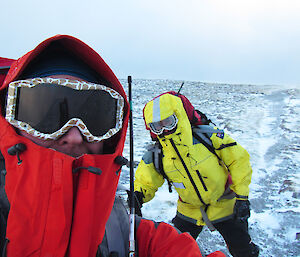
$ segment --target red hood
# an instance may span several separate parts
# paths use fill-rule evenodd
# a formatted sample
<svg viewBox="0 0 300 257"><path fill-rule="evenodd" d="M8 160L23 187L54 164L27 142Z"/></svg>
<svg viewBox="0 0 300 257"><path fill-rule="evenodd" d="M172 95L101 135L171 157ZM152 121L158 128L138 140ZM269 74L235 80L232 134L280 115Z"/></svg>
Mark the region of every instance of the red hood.
<svg viewBox="0 0 300 257"><path fill-rule="evenodd" d="M6 58L0 57L0 88L2 84L3 83L7 73L10 67L15 60Z"/></svg>
<svg viewBox="0 0 300 257"><path fill-rule="evenodd" d="M104 61L99 54L90 47L83 42L71 36L65 35L57 35L44 41L31 51L26 54L13 63L9 71L1 88L6 88L11 81L17 80L24 70L28 65L34 58L42 53L51 43L55 41L61 43L67 50L76 55L86 63L94 70L109 82L111 87L119 92L125 99L125 94L123 89L120 83L108 65Z"/></svg>
<svg viewBox="0 0 300 257"><path fill-rule="evenodd" d="M123 127L115 137L116 147L114 152L110 154L96 155L87 154L76 159L53 150L44 148L17 134L12 126L5 121L4 116L0 116L0 150L4 157L7 171L6 182L6 191L11 206L9 215L6 235L9 240L7 251L7 256L57 256L62 257L69 256L88 257L96 255L97 247L101 243L105 229L105 225L112 207L120 173L120 165L115 163L113 159L122 154L126 135L129 113L126 95L121 84L109 67L95 51L84 43L74 37L63 35L58 35L44 41L35 48L13 63L0 89L3 93L11 81L17 80L30 62L47 48L52 41L59 41L67 49L82 59L107 81L108 85L120 93L125 98L125 111ZM23 143L28 148L18 156L22 161L21 165L17 165L17 156L8 154L8 149L18 143ZM100 168L102 172L100 176L92 173L85 169L81 169L78 173L71 172L76 168L90 166ZM2 101L1 106L5 106Z"/></svg>

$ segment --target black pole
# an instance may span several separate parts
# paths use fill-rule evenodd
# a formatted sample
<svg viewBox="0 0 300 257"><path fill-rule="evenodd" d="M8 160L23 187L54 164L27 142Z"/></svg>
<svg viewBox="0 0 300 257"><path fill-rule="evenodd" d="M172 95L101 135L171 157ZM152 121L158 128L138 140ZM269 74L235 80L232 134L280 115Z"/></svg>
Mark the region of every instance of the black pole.
<svg viewBox="0 0 300 257"><path fill-rule="evenodd" d="M133 127L132 108L132 80L131 76L128 76L128 84L129 98L130 110L129 121L130 139L130 187L131 195L130 204L130 208L133 208L134 206L134 199L133 195L134 189L134 164L134 155L133 136Z"/></svg>
<svg viewBox="0 0 300 257"><path fill-rule="evenodd" d="M182 88L184 84L184 83L183 81L176 95L179 95Z"/></svg>
<svg viewBox="0 0 300 257"><path fill-rule="evenodd" d="M129 257L134 257L135 255L135 241L134 234L135 226L134 222L135 218L134 217L135 213L134 204L134 157L133 136L132 105L132 80L131 76L128 76L128 89L129 101L130 109L129 116L130 148L130 207L130 215L129 219L130 223L129 236Z"/></svg>

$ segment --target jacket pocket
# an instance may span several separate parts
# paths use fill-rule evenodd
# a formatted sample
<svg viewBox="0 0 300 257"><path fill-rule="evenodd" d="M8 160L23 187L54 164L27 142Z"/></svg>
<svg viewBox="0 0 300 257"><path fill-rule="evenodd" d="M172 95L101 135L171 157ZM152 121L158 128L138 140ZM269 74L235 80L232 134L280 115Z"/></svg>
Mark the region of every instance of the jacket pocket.
<svg viewBox="0 0 300 257"><path fill-rule="evenodd" d="M203 179L203 178L200 173L199 170L196 170L196 172L204 189L205 191L209 191L208 190Z"/></svg>

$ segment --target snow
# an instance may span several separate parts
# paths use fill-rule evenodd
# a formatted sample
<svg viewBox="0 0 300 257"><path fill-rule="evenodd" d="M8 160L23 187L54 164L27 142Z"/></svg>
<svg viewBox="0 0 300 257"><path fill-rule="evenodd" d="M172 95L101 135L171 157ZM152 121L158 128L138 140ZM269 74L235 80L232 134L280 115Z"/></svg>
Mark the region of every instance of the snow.
<svg viewBox="0 0 300 257"><path fill-rule="evenodd" d="M249 220L249 230L253 241L261 247L261 256L267 257L300 256L300 238L296 236L300 231L300 148L300 87L294 87L271 85L239 85L217 84L198 82L190 82L186 81L181 92L186 95L195 107L208 115L218 127L223 129L240 143L250 153L253 172L252 181L250 188L251 216ZM145 128L142 116L142 110L145 104L154 97L164 92L172 90L178 91L182 81L162 80L140 80L133 80L133 90L134 152L134 161L140 161L147 145L150 141L149 133ZM148 203L144 204L142 209L144 217L158 221L170 223L176 212L177 192L169 193L166 182L158 191L154 199ZM206 227L197 239L198 244L207 254L216 250L221 250L230 256L223 240L218 232L210 232ZM129 187L129 169L123 168L120 183ZM124 155L129 159L129 142L127 138ZM121 81L127 93L127 87L126 79Z"/></svg>

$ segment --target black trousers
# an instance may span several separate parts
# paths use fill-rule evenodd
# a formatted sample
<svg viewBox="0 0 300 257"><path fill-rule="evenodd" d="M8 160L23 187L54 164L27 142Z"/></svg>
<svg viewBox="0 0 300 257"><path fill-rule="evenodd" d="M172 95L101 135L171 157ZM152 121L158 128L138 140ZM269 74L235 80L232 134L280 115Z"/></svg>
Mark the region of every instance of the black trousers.
<svg viewBox="0 0 300 257"><path fill-rule="evenodd" d="M248 222L242 222L238 220L234 219L230 219L228 220L213 224L214 226L223 237L232 256L237 257L257 257L259 253L259 248L255 244L251 242L250 236L248 232ZM189 232L196 241L196 239L202 230L204 226L198 226L183 219L177 216L173 220L173 224L182 232Z"/></svg>

